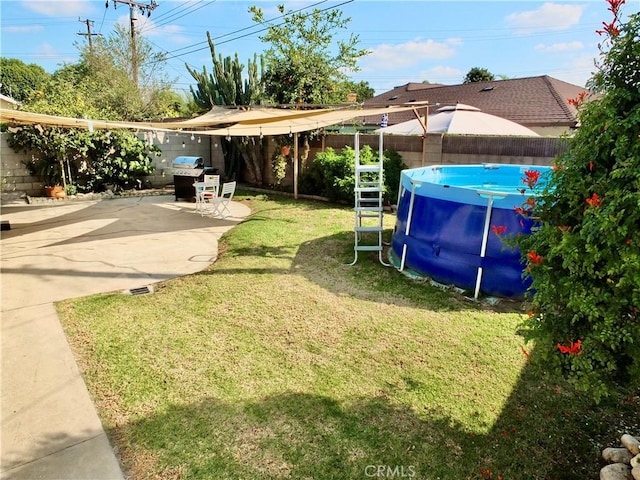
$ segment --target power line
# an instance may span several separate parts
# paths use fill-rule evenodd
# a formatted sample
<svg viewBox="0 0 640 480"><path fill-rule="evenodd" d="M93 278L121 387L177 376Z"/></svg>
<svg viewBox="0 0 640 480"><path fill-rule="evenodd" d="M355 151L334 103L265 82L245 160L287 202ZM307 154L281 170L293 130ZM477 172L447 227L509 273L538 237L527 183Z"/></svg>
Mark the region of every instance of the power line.
<svg viewBox="0 0 640 480"><path fill-rule="evenodd" d="M327 2L329 0L321 0L321 1L293 11L281 15L265 21L264 23L268 23L283 18L287 15L294 14ZM215 37L212 39L216 41L218 40L251 29L257 28L257 25L252 25ZM201 50L208 48L208 41L202 41L191 45L170 51L165 53L170 54L200 45L206 45ZM266 27L251 33L252 34L236 37L239 39L269 29ZM228 43L226 42L221 42L217 44ZM193 53L192 51L187 53Z"/></svg>
<svg viewBox="0 0 640 480"><path fill-rule="evenodd" d="M186 55L208 48L208 41L203 41L189 46L180 48L170 52L166 51L162 52L166 55L164 59L147 62L145 65L154 64L163 61L169 66L169 60L174 60ZM301 12L317 6L327 2L329 0L323 0L307 6L267 20L262 23L269 23L287 16L293 14ZM258 30L217 43L219 45L250 36L268 29L268 26ZM255 29L257 25L252 25L213 38L216 40L223 38L248 30ZM178 55L170 55L173 53L204 44L207 46ZM354 0L349 0L339 4L320 10L322 12L351 2ZM191 85L184 82L180 82L181 85ZM155 46L162 50L159 46L154 43ZM176 67L170 67L172 68L177 71ZM189 65L193 68L196 66ZM278 24L281 25L285 22Z"/></svg>
<svg viewBox="0 0 640 480"><path fill-rule="evenodd" d="M120 3L128 5L131 9L138 8L143 15L146 11L148 17L150 16L152 11L158 6L157 2L155 0L151 0L149 5L137 2L133 0L106 0L105 8L109 8L109 2L112 1L115 9L117 8L117 4Z"/></svg>
<svg viewBox="0 0 640 480"><path fill-rule="evenodd" d="M156 0L151 0L149 4L144 4L131 0L112 0L115 9L119 2L130 6L130 26L132 62L132 75L135 86L138 87L138 61L136 47L136 38L135 21L137 21L136 10L136 7L143 15L146 11L147 17L150 17L151 13L157 6ZM106 0L105 8L108 8L109 4L109 0Z"/></svg>
<svg viewBox="0 0 640 480"><path fill-rule="evenodd" d="M104 12L103 10L103 15L98 32L101 33L103 25L104 25L104 21L106 17L106 15L107 9L105 8Z"/></svg>
<svg viewBox="0 0 640 480"><path fill-rule="evenodd" d="M181 4L165 12L159 14L156 18L157 19L161 19L166 16L171 12L180 8L185 5L190 3L190 1L188 0Z"/></svg>
<svg viewBox="0 0 640 480"><path fill-rule="evenodd" d="M179 58L194 53L208 49L208 42L198 42L196 44L172 51L164 52L167 56L166 59L170 59ZM221 42L217 42L217 45L220 45L251 36L267 30L274 25L270 25L248 33ZM326 0L323 1L280 16L262 23L267 23L286 16L292 13L296 13L300 11L305 10L321 3L325 3ZM318 11L323 12L352 2L355 0L347 0L345 1ZM171 54L188 48L192 48L203 43L207 43L207 45L203 47L195 48L192 50L176 55L171 55ZM214 40L232 35L237 32L240 32L251 28L255 28L255 26L250 27L246 27L235 32L231 32L214 38ZM282 25L286 22L282 22L274 26Z"/></svg>
<svg viewBox="0 0 640 480"><path fill-rule="evenodd" d="M213 3L214 3L218 0L214 0L207 2L207 3L196 8L195 7L204 1L202 0L199 3L192 6L191 11L186 11L185 13L179 12L183 15L175 16L178 14L175 14L169 18L166 18L161 21L164 23L154 24L146 28L144 27L141 28L141 33L153 30L153 29L161 27L166 25L185 16L195 12L196 11L206 7Z"/></svg>

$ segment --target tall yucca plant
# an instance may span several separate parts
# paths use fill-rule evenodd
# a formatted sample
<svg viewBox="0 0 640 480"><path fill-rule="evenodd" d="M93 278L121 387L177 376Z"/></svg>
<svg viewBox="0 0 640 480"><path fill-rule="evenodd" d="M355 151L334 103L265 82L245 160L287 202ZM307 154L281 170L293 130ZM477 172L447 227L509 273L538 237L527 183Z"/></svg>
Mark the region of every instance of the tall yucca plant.
<svg viewBox="0 0 640 480"><path fill-rule="evenodd" d="M243 78L244 65L240 63L237 52L233 59L229 56L223 58L221 54L216 54L214 43L208 31L207 35L213 66L212 72L208 73L206 65L200 73L192 69L187 65L186 68L197 83L195 88L191 85L190 90L194 100L198 106L204 110L210 110L214 105L225 106L245 106L262 104L264 97L264 91L262 79L263 65L261 56L259 63L258 56L254 54L254 59L248 61L246 78ZM243 163L247 167L251 182L258 185L262 183L264 150L263 139L256 137L231 137L222 141L223 150L225 157L225 176L229 178L237 178Z"/></svg>

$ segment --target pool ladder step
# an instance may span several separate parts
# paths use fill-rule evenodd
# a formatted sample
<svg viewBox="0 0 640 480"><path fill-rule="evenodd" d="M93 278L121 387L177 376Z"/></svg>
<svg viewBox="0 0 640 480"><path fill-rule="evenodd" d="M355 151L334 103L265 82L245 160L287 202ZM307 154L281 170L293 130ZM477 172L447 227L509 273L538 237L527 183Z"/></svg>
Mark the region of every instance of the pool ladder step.
<svg viewBox="0 0 640 480"><path fill-rule="evenodd" d="M384 248L380 245L361 245L358 250L359 251L382 251L382 248Z"/></svg>
<svg viewBox="0 0 640 480"><path fill-rule="evenodd" d="M377 226L356 226L355 229L356 232L373 232L373 233L381 231L381 229Z"/></svg>
<svg viewBox="0 0 640 480"><path fill-rule="evenodd" d="M355 181L354 190L355 202L354 211L355 215L354 232L354 259L351 265L355 265L358 259L358 252L378 252L379 261L386 266L390 265L383 260L383 243L382 239L383 225L383 191L384 179L383 175L382 140L382 134L380 134L380 144L379 148L380 156L376 163L360 164L359 136L357 133L354 140L355 160Z"/></svg>

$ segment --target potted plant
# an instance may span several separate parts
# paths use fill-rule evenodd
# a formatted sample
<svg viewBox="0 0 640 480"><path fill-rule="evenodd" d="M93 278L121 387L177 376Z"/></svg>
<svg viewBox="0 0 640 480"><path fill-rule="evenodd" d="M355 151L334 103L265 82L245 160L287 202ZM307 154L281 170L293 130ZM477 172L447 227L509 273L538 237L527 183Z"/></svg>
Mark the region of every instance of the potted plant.
<svg viewBox="0 0 640 480"><path fill-rule="evenodd" d="M36 176L42 180L44 184L44 188L45 196L53 198L64 198L66 194L63 184L63 169L60 162L49 157L37 158L33 158L24 163L31 175Z"/></svg>
<svg viewBox="0 0 640 480"><path fill-rule="evenodd" d="M52 186L45 186L44 188L46 197L57 198L64 198L66 197L66 193L65 188L61 185L56 185Z"/></svg>
<svg viewBox="0 0 640 480"><path fill-rule="evenodd" d="M45 195L57 198L62 198L66 196L65 188L67 183L67 178L71 179L71 168L68 158L68 153L75 151L76 147L73 135L56 128L46 129L39 125L31 126L16 127L9 130L11 134L7 140L10 147L16 152L19 148L32 153L31 159L25 162L26 167L31 175L38 177L44 184Z"/></svg>

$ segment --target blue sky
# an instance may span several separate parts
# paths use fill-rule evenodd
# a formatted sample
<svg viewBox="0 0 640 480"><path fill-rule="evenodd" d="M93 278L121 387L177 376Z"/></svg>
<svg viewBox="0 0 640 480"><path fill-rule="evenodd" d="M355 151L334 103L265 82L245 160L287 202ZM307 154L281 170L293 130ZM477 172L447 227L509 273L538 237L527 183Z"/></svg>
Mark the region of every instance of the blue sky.
<svg viewBox="0 0 640 480"><path fill-rule="evenodd" d="M472 67L487 68L493 75L514 78L547 75L578 85L584 85L594 70L594 59L598 54L598 42L603 40L595 32L611 15L604 0L560 1L441 1L317 0L313 2L204 0L156 0L158 4L149 18L139 14L137 24L141 33L160 51L169 52L171 57L167 65L167 76L177 79L176 90L187 92L192 79L184 67L185 63L200 70L205 66L210 70L211 60L206 41L206 30L216 39L217 51L224 56L237 54L244 63L256 53L260 54L266 47L259 39L259 27L252 22L248 7L258 5L264 10L266 19L277 17L276 3L283 3L288 10L337 7L350 19L348 30L339 35L359 35L360 46L372 52L359 61L360 71L351 75L354 81L366 80L379 93L409 82L429 81L433 83L458 84ZM73 44L86 42L86 38L77 34L87 32L86 19L93 20L92 32L108 35L118 21L129 26L129 7L121 3L114 9L112 0L105 9L105 0L1 0L1 55L40 65L51 73L62 64L76 61L78 49ZM628 0L623 9L624 17L640 9L640 0ZM148 6L151 0L136 0Z"/></svg>

